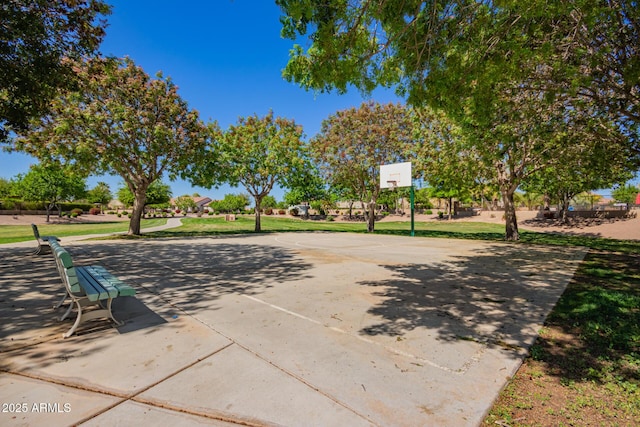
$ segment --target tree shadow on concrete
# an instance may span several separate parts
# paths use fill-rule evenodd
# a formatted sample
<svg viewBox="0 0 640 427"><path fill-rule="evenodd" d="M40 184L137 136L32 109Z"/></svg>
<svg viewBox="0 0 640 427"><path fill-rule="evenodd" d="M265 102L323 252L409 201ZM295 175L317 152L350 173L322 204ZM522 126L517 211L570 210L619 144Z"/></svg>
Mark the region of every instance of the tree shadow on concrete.
<svg viewBox="0 0 640 427"><path fill-rule="evenodd" d="M38 344L62 340L62 334L68 331L76 317L74 313L63 321L59 320L68 305L69 299L61 308L53 309L65 294L64 286L59 275L52 255L32 256L28 248L2 248L0 252L0 353L16 356L23 354L35 360L51 358L52 364L56 356L38 352L35 348ZM105 332L116 329L121 333L157 326L167 322L162 316L152 310L136 297L123 297L115 300L112 309L115 317L125 323L120 327L105 319L98 319L81 324L74 336L82 336L82 340L99 340ZM66 348L70 353L76 344L73 337L66 340L67 344ZM1 364L0 368L7 369L7 365ZM101 350L99 346L91 351Z"/></svg>
<svg viewBox="0 0 640 427"><path fill-rule="evenodd" d="M63 296L63 286L54 263L52 256L32 256L27 248L0 249L0 353L10 349L43 341L49 339L53 335L60 336L67 328L57 320L52 306Z"/></svg>
<svg viewBox="0 0 640 427"><path fill-rule="evenodd" d="M238 243L218 242L214 239L136 241L72 246L68 249L79 263L103 265L124 281L154 294L183 311L190 312L202 309L216 309L211 303L225 295L232 294L257 295L271 287L273 282L283 283L307 277L307 271L313 266L291 251L275 246L242 243L242 238L238 237Z"/></svg>
<svg viewBox="0 0 640 427"><path fill-rule="evenodd" d="M383 298L382 302L372 307L368 312L381 320L377 323L366 327L360 332L369 335L399 336L418 328L425 328L436 334L439 340L448 341L469 340L518 351L528 348L535 340L540 326L563 291L577 265L575 254L570 249L501 245L492 247L491 252L479 253L474 256L457 256L450 262L434 264L382 265L395 276L388 280L362 282L361 285L378 288L375 294ZM565 264L561 269L559 263Z"/></svg>

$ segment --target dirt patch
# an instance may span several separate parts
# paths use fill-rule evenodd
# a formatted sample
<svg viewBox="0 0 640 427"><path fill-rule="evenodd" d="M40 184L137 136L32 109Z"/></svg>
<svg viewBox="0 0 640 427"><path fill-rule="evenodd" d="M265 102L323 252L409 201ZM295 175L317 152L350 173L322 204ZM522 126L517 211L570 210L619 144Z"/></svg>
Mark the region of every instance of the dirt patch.
<svg viewBox="0 0 640 427"><path fill-rule="evenodd" d="M555 425L590 426L636 426L640 411L640 398L636 391L640 385L640 368L637 355L640 348L636 339L638 315L637 305L628 301L637 301L639 295L640 265L638 256L591 251L548 319L529 355L495 403L483 425L520 426L548 426Z"/></svg>

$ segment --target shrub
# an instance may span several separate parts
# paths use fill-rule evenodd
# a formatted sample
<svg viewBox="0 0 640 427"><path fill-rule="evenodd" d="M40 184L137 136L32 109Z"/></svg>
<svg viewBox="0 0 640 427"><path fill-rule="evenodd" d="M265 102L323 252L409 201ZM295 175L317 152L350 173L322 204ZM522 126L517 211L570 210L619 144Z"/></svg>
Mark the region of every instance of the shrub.
<svg viewBox="0 0 640 427"><path fill-rule="evenodd" d="M278 210L278 214L281 215L285 215L286 213L287 212L283 209L279 209L281 210Z"/></svg>
<svg viewBox="0 0 640 427"><path fill-rule="evenodd" d="M70 215L71 218L75 218L78 217L79 214L76 212L72 212Z"/></svg>
<svg viewBox="0 0 640 427"><path fill-rule="evenodd" d="M16 209L17 202L12 200L9 200L5 199L0 202L0 208L6 210L12 210Z"/></svg>
<svg viewBox="0 0 640 427"><path fill-rule="evenodd" d="M273 214L273 210L272 208L268 208L264 210L265 215L271 215Z"/></svg>
<svg viewBox="0 0 640 427"><path fill-rule="evenodd" d="M76 217L82 214L83 212L83 210L79 208L75 208L71 210L71 213L73 217Z"/></svg>
<svg viewBox="0 0 640 427"><path fill-rule="evenodd" d="M176 209L175 212L177 214L178 214L182 211L180 209Z"/></svg>
<svg viewBox="0 0 640 427"><path fill-rule="evenodd" d="M425 213L428 215L432 215L432 213L433 213L431 209L427 209Z"/></svg>
<svg viewBox="0 0 640 427"><path fill-rule="evenodd" d="M327 221L332 222L334 221L334 217L330 215L329 214L326 218Z"/></svg>
<svg viewBox="0 0 640 427"><path fill-rule="evenodd" d="M93 215L97 215L100 214L101 211L100 208L94 207L89 210L89 214Z"/></svg>
<svg viewBox="0 0 640 427"><path fill-rule="evenodd" d="M289 211L292 216L298 216L299 214L299 212L297 208L291 208L293 209L289 209L291 210Z"/></svg>
<svg viewBox="0 0 640 427"><path fill-rule="evenodd" d="M117 213L117 217L119 218L122 217L122 213Z"/></svg>

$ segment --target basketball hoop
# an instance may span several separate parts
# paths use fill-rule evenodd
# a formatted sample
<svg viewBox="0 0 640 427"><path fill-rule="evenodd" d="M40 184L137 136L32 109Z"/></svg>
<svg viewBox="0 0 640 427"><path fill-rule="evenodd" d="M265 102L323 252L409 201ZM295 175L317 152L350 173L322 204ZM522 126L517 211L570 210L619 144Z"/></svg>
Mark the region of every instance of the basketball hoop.
<svg viewBox="0 0 640 427"><path fill-rule="evenodd" d="M386 181L389 188L393 190L397 188L397 181L395 180L389 180L391 181Z"/></svg>

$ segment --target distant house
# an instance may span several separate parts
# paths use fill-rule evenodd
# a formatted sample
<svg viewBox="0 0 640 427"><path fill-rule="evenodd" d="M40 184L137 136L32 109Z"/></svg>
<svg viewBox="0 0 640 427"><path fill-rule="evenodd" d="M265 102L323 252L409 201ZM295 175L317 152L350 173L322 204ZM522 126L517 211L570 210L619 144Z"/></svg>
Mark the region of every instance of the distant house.
<svg viewBox="0 0 640 427"><path fill-rule="evenodd" d="M116 199L112 199L108 204L108 208L112 210L116 210L125 209L126 207L123 203Z"/></svg>
<svg viewBox="0 0 640 427"><path fill-rule="evenodd" d="M197 206L197 210L201 212L204 211L205 207L210 203L213 201L208 197L194 197L193 199Z"/></svg>
<svg viewBox="0 0 640 427"><path fill-rule="evenodd" d="M192 198L196 205L196 209L194 210L189 209L189 212L203 212L208 204L212 202L212 201L213 200L208 197L195 197L189 196ZM170 200L170 204L173 210L177 208L175 201L175 198L171 198Z"/></svg>

